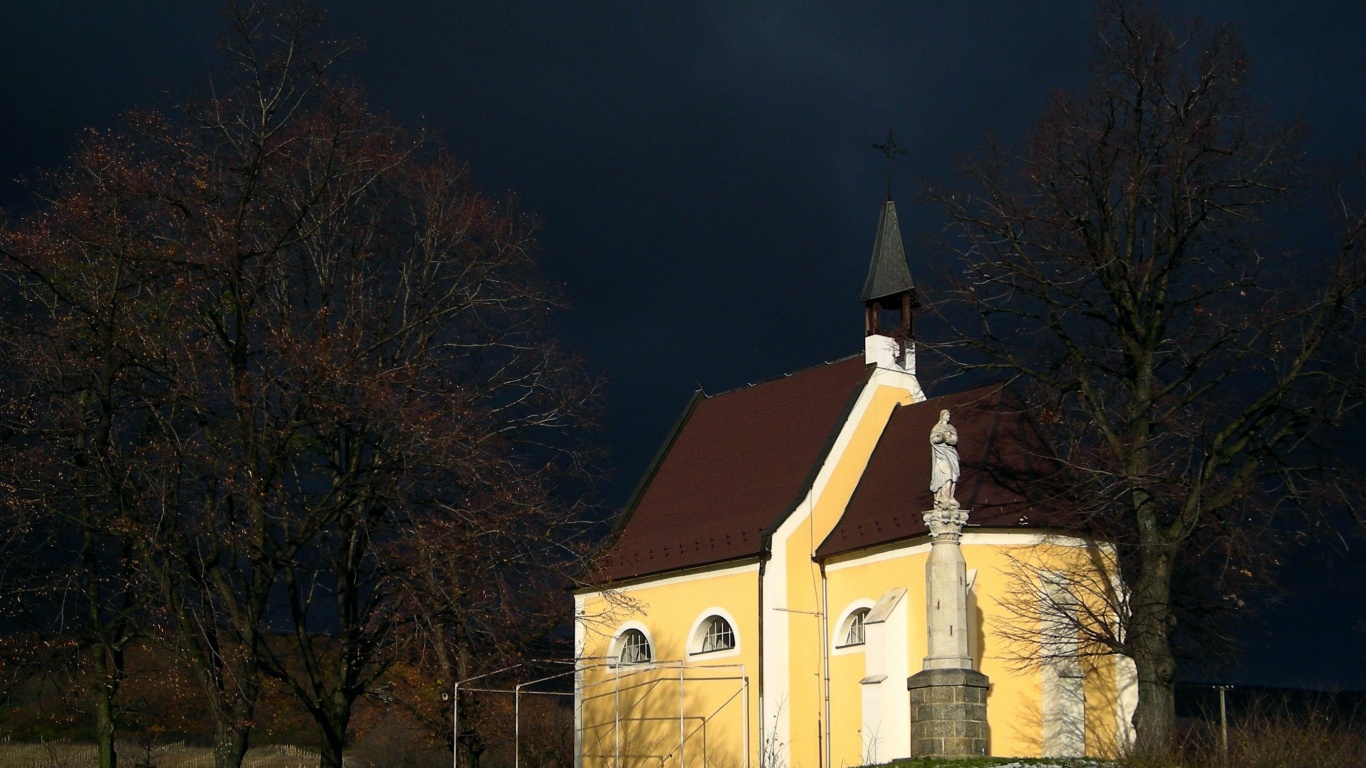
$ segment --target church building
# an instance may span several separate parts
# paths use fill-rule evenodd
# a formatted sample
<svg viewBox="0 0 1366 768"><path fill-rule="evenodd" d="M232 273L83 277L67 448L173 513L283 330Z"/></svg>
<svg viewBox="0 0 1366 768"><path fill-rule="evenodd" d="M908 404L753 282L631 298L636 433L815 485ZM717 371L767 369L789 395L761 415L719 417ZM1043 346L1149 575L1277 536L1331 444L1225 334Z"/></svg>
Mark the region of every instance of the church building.
<svg viewBox="0 0 1366 768"><path fill-rule="evenodd" d="M1090 568L1095 582L1122 593L1108 546L1048 525L1049 510L1028 484L1045 463L1008 396L998 385L945 393L916 377L914 318L918 305L892 200L883 203L863 295L865 331L863 352L718 395L694 394L625 509L589 585L576 591L575 764L584 768L817 768L877 764L919 755L1113 756L1131 741L1130 715L1137 700L1133 669L1127 658L1085 655L1065 619L1020 609L1022 600L1049 593L1049 574ZM1063 596L1048 603L1059 611L1084 597Z"/></svg>

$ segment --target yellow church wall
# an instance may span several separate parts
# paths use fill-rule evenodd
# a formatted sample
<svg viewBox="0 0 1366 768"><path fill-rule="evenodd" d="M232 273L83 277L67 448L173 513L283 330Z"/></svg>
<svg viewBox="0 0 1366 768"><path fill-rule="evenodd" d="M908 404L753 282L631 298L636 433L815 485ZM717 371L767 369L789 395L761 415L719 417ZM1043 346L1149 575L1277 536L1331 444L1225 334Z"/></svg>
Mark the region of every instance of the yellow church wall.
<svg viewBox="0 0 1366 768"><path fill-rule="evenodd" d="M924 567L928 546L922 546L911 552L894 550L870 558L870 562L835 563L827 566L827 593L831 616L832 633L829 642L834 646L840 618L853 604L875 602L890 589L903 586L908 591L903 599L908 611L909 626L907 651L912 673L920 669L920 661L926 653L926 639L924 629ZM866 674L866 648L860 645L845 649L831 648L831 700L841 702L840 708L832 707L831 736L831 765L863 765L870 741L883 735L864 732L861 680ZM896 685L904 690L905 681L888 680L884 685Z"/></svg>
<svg viewBox="0 0 1366 768"><path fill-rule="evenodd" d="M833 766L863 764L864 746L862 742L861 722L857 716L862 711L861 688L858 681L864 676L864 655L861 650L830 656L831 679L831 752Z"/></svg>
<svg viewBox="0 0 1366 768"><path fill-rule="evenodd" d="M1111 657L1086 661L1085 693L1087 705L1085 716L1086 750L1088 755L1100 757L1118 758L1126 751L1127 745L1120 742L1118 727L1120 714L1119 687L1115 666Z"/></svg>
<svg viewBox="0 0 1366 768"><path fill-rule="evenodd" d="M758 566L753 563L741 566L721 566L681 576L664 577L652 583L624 587L609 593L591 592L578 595L582 710L578 716L585 768L614 766L649 768L745 768L745 742L749 739L750 766L757 766ZM736 632L736 650L698 654L688 643L702 620L714 612L726 617ZM627 627L640 628L650 638L653 663L620 666L611 659L613 640Z"/></svg>
<svg viewBox="0 0 1366 768"><path fill-rule="evenodd" d="M788 654L789 685L787 701L773 704L786 707L789 726L790 768L813 768L823 764L822 745L825 729L823 653L828 629L827 622L822 620L822 600L819 567L813 560L815 549L836 525L851 497L895 407L913 402L911 393L900 386L874 385L858 420L833 458L834 466L813 491L814 504L794 514L806 513L787 538L787 586L786 605L774 607L786 609L789 641Z"/></svg>
<svg viewBox="0 0 1366 768"><path fill-rule="evenodd" d="M976 546L965 544L963 550L967 568L977 570L973 591L976 596L976 615L969 618L976 623L977 648L974 661L990 681L987 705L990 754L1005 756L1039 756L1043 755L1042 674L1038 668L1019 669L1015 659L1024 651L1008 642L1006 636L1009 627L1016 625L1016 617L1007 614L1000 601L1016 588L1012 578L1014 564L1028 546Z"/></svg>
<svg viewBox="0 0 1366 768"><path fill-rule="evenodd" d="M970 608L975 629L969 644L976 667L991 679L988 700L989 754L1001 756L1039 756L1043 753L1042 672L1036 666L1021 668L1017 660L1030 651L1009 639L1007 628L1018 621L1003 604L1002 597L1017 590L1018 562L1024 560L1040 566L1078 568L1081 546L1040 545L1038 535L969 533L964 536L963 553L969 571L976 571ZM832 626L847 607L858 601L875 601L889 590L904 586L910 628L906 647L912 675L921 669L926 650L925 623L925 565L931 545L923 541L833 562L827 566L827 590ZM863 650L831 651L831 765L862 765L871 734L864 734L860 679L865 675ZM1117 750L1117 687L1113 663L1099 660L1085 666L1085 698L1086 753L1093 756L1113 756Z"/></svg>

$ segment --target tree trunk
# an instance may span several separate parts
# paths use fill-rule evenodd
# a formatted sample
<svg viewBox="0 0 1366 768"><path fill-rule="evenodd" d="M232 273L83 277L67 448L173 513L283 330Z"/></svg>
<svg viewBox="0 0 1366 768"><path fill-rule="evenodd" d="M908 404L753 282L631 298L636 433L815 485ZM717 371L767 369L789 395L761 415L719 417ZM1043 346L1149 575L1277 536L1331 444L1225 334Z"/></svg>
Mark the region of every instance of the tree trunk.
<svg viewBox="0 0 1366 768"><path fill-rule="evenodd" d="M104 611L105 594L102 585L106 577L97 554L95 540L96 523L87 522L82 534L83 539L82 552L88 583L86 587L90 625L97 638L90 650L96 677L93 687L94 699L94 727L97 744L100 768L117 768L115 702L124 670L124 660L119 637L124 631L121 620L106 622Z"/></svg>
<svg viewBox="0 0 1366 768"><path fill-rule="evenodd" d="M106 649L97 645L94 651L97 655L97 665L104 679L98 682L95 687L95 734L97 739L99 763L100 768L117 768L117 755L115 743L116 727L114 715L114 699L118 689L117 670L107 669L112 665L117 666L108 657Z"/></svg>
<svg viewBox="0 0 1366 768"><path fill-rule="evenodd" d="M249 731L244 728L234 728L220 721L217 726L212 751L214 762L214 768L240 768L249 745Z"/></svg>
<svg viewBox="0 0 1366 768"><path fill-rule="evenodd" d="M338 740L330 738L325 738L321 744L320 753L320 760L319 764L320 768L342 768L344 756L344 744Z"/></svg>
<svg viewBox="0 0 1366 768"><path fill-rule="evenodd" d="M315 711L314 715L318 722L321 739L319 768L342 768L347 731L351 706L349 702L339 706L332 712Z"/></svg>
<svg viewBox="0 0 1366 768"><path fill-rule="evenodd" d="M1175 726L1175 696L1174 692L1176 664L1169 637L1174 624L1170 601L1173 555L1169 546L1155 545L1145 548L1142 565L1133 594L1133 612L1129 631L1138 681L1138 701L1133 718L1136 740L1134 747L1135 753L1151 756L1165 755L1170 749Z"/></svg>
<svg viewBox="0 0 1366 768"><path fill-rule="evenodd" d="M464 757L464 762L462 768L480 768L481 756L486 749L485 745L472 730L469 731L470 737L462 742L462 750Z"/></svg>
<svg viewBox="0 0 1366 768"><path fill-rule="evenodd" d="M463 732L455 735L459 747L457 754L463 757L463 763L456 768L479 768L482 754L486 751L487 746L475 725L478 719L478 698L467 697L465 706L461 709L463 728ZM455 653L453 679L467 679L474 669L473 656L460 623L455 621L454 627L457 634L454 639Z"/></svg>
<svg viewBox="0 0 1366 768"><path fill-rule="evenodd" d="M1138 701L1133 720L1136 736L1134 751L1142 755L1164 755L1170 750L1175 726L1174 662L1169 650L1164 657L1161 653L1141 654L1135 659L1138 677Z"/></svg>

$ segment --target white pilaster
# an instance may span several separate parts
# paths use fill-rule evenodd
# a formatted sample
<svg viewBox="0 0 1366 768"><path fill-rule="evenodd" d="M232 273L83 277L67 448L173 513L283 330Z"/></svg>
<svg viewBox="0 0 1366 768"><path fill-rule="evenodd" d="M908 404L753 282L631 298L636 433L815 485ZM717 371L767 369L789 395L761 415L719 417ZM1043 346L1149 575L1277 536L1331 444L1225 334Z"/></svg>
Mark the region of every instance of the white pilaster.
<svg viewBox="0 0 1366 768"><path fill-rule="evenodd" d="M884 594L865 619L865 676L861 682L863 712L864 764L881 763L910 757L910 703L904 686L910 670L907 649L909 645L906 588L897 586Z"/></svg>

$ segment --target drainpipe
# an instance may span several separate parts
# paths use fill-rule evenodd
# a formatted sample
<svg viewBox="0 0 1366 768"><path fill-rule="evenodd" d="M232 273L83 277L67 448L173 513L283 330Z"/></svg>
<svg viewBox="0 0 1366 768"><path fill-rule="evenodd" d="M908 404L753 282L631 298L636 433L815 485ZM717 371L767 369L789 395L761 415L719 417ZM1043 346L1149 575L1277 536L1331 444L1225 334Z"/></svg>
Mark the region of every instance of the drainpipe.
<svg viewBox="0 0 1366 768"><path fill-rule="evenodd" d="M828 586L824 562L820 561L819 565L821 588L820 627L820 638L823 684L824 726L824 764L827 768L833 765L831 761L831 702L830 698L831 680L829 647L830 641L828 622Z"/></svg>
<svg viewBox="0 0 1366 768"><path fill-rule="evenodd" d="M758 570L757 591L758 625L758 659L757 682L757 697L759 748L758 756L759 760L759 768L772 768L765 764L765 721L764 674L765 667L764 658L765 641L764 634L764 591L763 587L766 570L767 557L765 552L761 557Z"/></svg>

